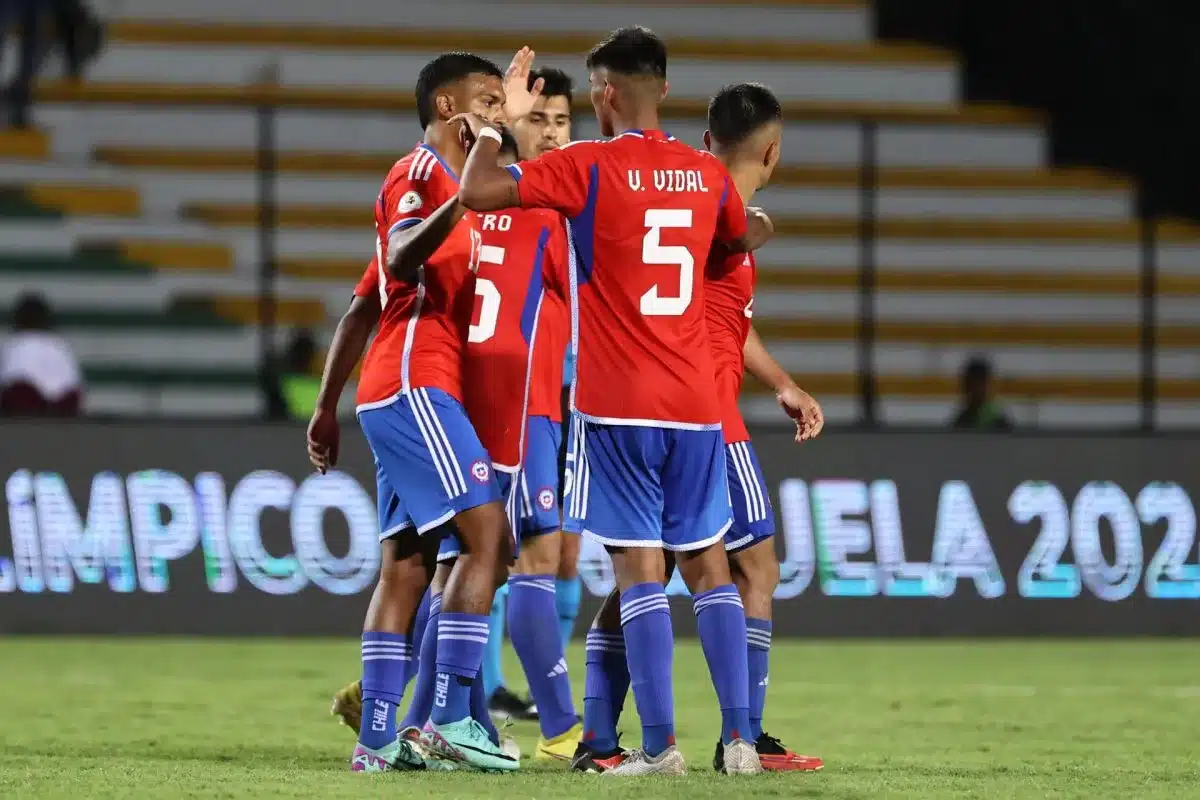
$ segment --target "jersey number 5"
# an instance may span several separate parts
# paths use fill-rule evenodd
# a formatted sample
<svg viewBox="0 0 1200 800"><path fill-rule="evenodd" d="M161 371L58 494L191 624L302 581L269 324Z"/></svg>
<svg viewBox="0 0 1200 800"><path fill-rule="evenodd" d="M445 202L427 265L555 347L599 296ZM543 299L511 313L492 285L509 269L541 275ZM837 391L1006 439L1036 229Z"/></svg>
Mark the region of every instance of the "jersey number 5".
<svg viewBox="0 0 1200 800"><path fill-rule="evenodd" d="M492 339L496 332L501 302L501 294L493 281L479 276L476 280L476 295L481 298L479 322L469 327L468 343L479 344ZM479 264L503 265L505 257L505 248L483 244L479 249Z"/></svg>
<svg viewBox="0 0 1200 800"><path fill-rule="evenodd" d="M663 229L688 229L692 227L692 211L688 209L649 209L645 211L644 223L648 230L643 239L642 258L646 265L667 265L679 268L679 295L672 297L660 297L658 284L653 285L640 299L640 312L647 316L680 316L686 311L692 299L694 271L694 259L687 247L678 245L661 245L661 233Z"/></svg>

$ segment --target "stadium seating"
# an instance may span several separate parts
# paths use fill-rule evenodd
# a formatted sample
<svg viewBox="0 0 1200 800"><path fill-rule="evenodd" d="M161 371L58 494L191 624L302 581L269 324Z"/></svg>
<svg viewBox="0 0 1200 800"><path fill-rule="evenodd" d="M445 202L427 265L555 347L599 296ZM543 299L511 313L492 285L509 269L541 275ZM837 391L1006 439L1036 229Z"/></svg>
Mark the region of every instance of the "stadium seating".
<svg viewBox="0 0 1200 800"><path fill-rule="evenodd" d="M224 0L125 0L110 25L108 49L80 86L49 77L38 90L37 133L0 135L0 304L35 284L48 293L88 372L88 409L106 413L258 413L262 402L256 389L259 250L256 202L256 107L277 105L279 322L329 331L373 250L371 201L388 166L420 137L410 91L416 72L432 53L449 48L473 49L506 63L516 46L531 44L540 60L586 80L580 55L605 30L638 21L667 36L672 56L666 127L677 137L700 144L706 95L725 82L764 80L786 100L785 165L760 199L777 220L778 236L762 253L755 323L789 368L823 401L832 422L856 419L859 237L863 205L858 166L868 143L878 157L877 364L884 422L943 424L951 415L961 363L974 351L992 354L1003 400L1021 424L1128 425L1139 412L1139 229L1133 218L1135 187L1116 174L1048 167L1045 121L1022 109L960 106L960 73L952 54L924 47L872 42L869 7L854 0L553 3L452 0L423 4L368 0L340 5L308 0L261 4ZM1162 425L1195 424L1200 418L1200 229L1178 221L1161 226L1158 349ZM745 408L755 418L776 418L771 397L751 395ZM597 133L585 97L577 105L577 137Z"/></svg>

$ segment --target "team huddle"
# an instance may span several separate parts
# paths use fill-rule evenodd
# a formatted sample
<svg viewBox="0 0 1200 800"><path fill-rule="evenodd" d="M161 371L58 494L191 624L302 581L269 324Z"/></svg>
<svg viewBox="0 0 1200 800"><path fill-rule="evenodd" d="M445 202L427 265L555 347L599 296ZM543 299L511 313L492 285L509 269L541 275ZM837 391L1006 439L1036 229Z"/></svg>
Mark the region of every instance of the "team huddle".
<svg viewBox="0 0 1200 800"><path fill-rule="evenodd" d="M501 586L507 589L509 635L530 684L541 732L534 758L569 762L574 770L612 775L684 774L684 757L675 744L672 677L673 632L664 584L677 567L692 594L698 632L722 714L713 768L728 774L821 769L821 759L795 754L763 730L773 594L779 579L771 499L737 403L745 370L772 388L802 442L821 433L821 409L769 355L751 326L756 251L773 233L770 218L746 203L767 182L781 155L782 117L779 101L759 83L725 87L710 101L704 151L677 140L659 128L659 107L666 93L666 47L644 27L618 30L589 52L590 96L605 140L569 142L570 81L556 70L533 69L533 52L519 51L506 73L484 57L445 53L423 68L415 88L424 141L391 168L376 203L377 250L333 339L308 440L309 457L322 472L337 463L337 400L377 326L358 383L357 416L376 460L382 557L380 575L363 626L361 680L339 693L340 713L359 730L350 768L356 771L473 769L516 771L520 758L491 722L480 666L490 639L489 612ZM609 550L617 584L587 633L583 717L572 701L558 591L575 563L579 534L591 537ZM617 724L630 688L643 726L640 748L618 747ZM562 358L567 349L576 360L567 415L565 469L560 471ZM397 707L414 678L414 692L402 719Z"/></svg>

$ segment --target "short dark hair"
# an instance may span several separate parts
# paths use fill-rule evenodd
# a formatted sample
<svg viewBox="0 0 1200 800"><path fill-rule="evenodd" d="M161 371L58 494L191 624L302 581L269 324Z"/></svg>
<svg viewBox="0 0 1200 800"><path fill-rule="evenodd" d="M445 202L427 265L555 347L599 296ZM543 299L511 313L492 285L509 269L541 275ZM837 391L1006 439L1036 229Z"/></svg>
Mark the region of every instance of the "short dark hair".
<svg viewBox="0 0 1200 800"><path fill-rule="evenodd" d="M13 327L15 331L49 330L52 326L52 316L48 303L42 295L35 293L26 293L18 298L13 311Z"/></svg>
<svg viewBox="0 0 1200 800"><path fill-rule="evenodd" d="M480 74L503 78L503 74L497 65L488 59L474 54L460 51L454 51L441 54L425 65L420 71L415 88L415 94L419 123L424 130L435 118L434 98L438 90L450 83L456 82L472 74Z"/></svg>
<svg viewBox="0 0 1200 800"><path fill-rule="evenodd" d="M641 26L634 26L619 29L613 32L589 52L586 63L588 69L603 68L622 75L665 78L667 67L667 50L664 42L649 29Z"/></svg>
<svg viewBox="0 0 1200 800"><path fill-rule="evenodd" d="M726 146L735 146L767 124L782 120L782 108L778 99L768 87L760 83L740 83L723 87L710 101L707 114L707 126L713 138L719 143Z"/></svg>
<svg viewBox="0 0 1200 800"><path fill-rule="evenodd" d="M540 67L532 70L529 77L528 88L532 88L537 79L541 78L544 82L542 95L548 97L565 96L569 105L572 101L574 83L571 77L565 72L559 69L551 67Z"/></svg>
<svg viewBox="0 0 1200 800"><path fill-rule="evenodd" d="M501 137L499 155L506 155L519 160L519 148L517 140L509 128L502 126L499 130Z"/></svg>
<svg viewBox="0 0 1200 800"><path fill-rule="evenodd" d="M990 362L985 356L979 355L973 355L965 364L961 376L964 387L970 383L976 381L986 381L990 379L992 372L992 367Z"/></svg>

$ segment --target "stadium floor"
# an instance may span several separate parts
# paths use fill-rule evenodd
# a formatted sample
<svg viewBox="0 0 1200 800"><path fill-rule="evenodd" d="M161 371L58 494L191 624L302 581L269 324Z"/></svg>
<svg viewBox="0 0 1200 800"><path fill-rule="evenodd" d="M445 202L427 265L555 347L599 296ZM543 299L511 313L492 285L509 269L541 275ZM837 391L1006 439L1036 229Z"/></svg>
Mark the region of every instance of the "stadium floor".
<svg viewBox="0 0 1200 800"><path fill-rule="evenodd" d="M1200 643L1175 641L847 643L775 641L767 728L798 750L825 757L825 772L729 779L711 772L716 705L697 644L682 643L676 659L678 735L691 770L686 779L615 781L525 762L516 776L451 774L354 776L345 768L353 737L326 715L331 693L358 672L356 641L9 638L0 639L0 797L217 797L358 798L390 791L417 792L438 800L481 797L548 798L655 798L661 800L744 797L911 798L1175 798L1196 796L1200 739ZM514 728L524 751L532 752L536 728L526 723ZM582 649L571 652L577 694L582 688ZM636 723L631 712L621 726L636 741ZM514 662L509 662L508 676L521 675Z"/></svg>

